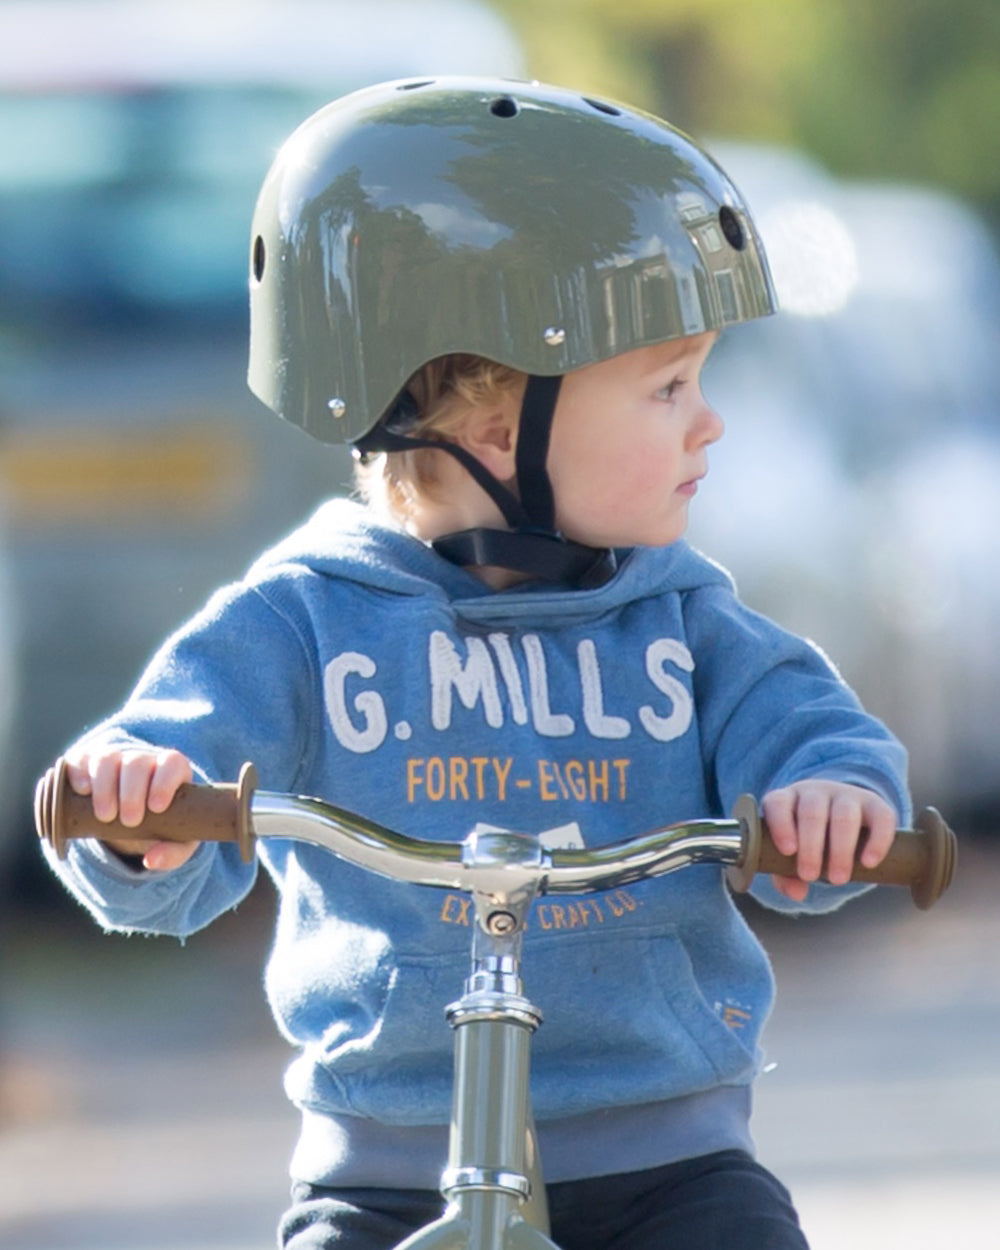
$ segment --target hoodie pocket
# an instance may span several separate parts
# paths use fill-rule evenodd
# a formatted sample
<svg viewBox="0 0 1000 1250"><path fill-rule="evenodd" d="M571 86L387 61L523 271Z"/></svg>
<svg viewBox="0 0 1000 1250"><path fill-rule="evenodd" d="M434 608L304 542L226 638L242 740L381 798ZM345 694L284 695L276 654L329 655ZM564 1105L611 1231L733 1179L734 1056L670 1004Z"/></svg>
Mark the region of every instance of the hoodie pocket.
<svg viewBox="0 0 1000 1250"><path fill-rule="evenodd" d="M336 1108L391 1124L406 1125L444 1124L449 1121L452 1089L453 1034L444 1014L448 1004L460 998L469 969L469 951L398 957L388 976L380 1014L369 1030L326 1053L323 1064L328 1081L331 1077L346 1105Z"/></svg>
<svg viewBox="0 0 1000 1250"><path fill-rule="evenodd" d="M676 929L667 926L596 935L591 931L586 942L564 933L533 944L525 965L528 991L543 1011L544 1022L535 1040L532 1089L538 1119L558 1118L608 1107L661 1101L722 1085L748 1083L756 1068L756 1036L770 1000L770 977L765 958L734 971L741 1006L735 1007L727 994L708 994L698 980L687 950Z"/></svg>
<svg viewBox="0 0 1000 1250"><path fill-rule="evenodd" d="M548 934L526 943L523 973L527 995L543 1014L543 1022L532 1042L532 1098L538 1119L560 1118L610 1107L660 1101L725 1084L747 1083L754 1073L757 1029L752 1009L740 1008L734 1024L725 998L717 1002L699 985L688 953L675 928L645 926L624 931ZM445 1007L460 996L469 966L467 952L399 957L388 974L378 1017L368 1029L324 1054L320 1083L339 1105L331 1108L401 1125L446 1123L450 1116L453 1036L445 1018ZM770 984L765 963L741 968L741 1000L769 1004Z"/></svg>

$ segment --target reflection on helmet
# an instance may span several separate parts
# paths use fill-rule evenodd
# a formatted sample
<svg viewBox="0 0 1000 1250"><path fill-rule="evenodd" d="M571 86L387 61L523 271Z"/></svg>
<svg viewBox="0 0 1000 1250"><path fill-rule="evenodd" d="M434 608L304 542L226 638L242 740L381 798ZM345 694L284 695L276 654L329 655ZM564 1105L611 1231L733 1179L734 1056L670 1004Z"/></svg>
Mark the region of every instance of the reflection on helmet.
<svg viewBox="0 0 1000 1250"><path fill-rule="evenodd" d="M743 199L719 167L688 138L651 116L536 83L444 78L373 86L334 102L308 119L282 147L261 191L252 228L250 387L270 408L326 442L356 442L381 418L411 375L429 360L455 351L482 355L534 375L558 375L641 346L722 327L772 313L776 303L761 246Z"/></svg>

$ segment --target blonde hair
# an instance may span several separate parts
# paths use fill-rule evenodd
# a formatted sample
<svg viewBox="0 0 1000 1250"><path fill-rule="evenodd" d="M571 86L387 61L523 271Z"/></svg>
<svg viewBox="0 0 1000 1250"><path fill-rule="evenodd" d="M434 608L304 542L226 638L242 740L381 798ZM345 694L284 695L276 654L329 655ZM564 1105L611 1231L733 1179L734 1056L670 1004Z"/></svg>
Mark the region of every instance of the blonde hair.
<svg viewBox="0 0 1000 1250"><path fill-rule="evenodd" d="M522 396L528 376L520 371L479 356L468 354L452 354L430 361L414 374L405 385L417 405L416 423L406 432L416 437L443 442L453 441L473 409L494 404L511 392ZM363 501L386 519L405 524L418 500L435 497L436 480L431 449L416 448L411 451L380 453L355 464L355 486Z"/></svg>

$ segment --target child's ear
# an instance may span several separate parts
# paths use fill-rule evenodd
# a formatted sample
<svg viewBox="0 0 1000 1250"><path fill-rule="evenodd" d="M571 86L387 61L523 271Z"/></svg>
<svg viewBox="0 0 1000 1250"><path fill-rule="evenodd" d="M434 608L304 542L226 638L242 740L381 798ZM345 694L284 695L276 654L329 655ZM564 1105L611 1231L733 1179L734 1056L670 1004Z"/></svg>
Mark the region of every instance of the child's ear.
<svg viewBox="0 0 1000 1250"><path fill-rule="evenodd" d="M478 459L490 473L500 481L506 481L514 477L516 469L515 460L516 436L518 412L513 401L506 403L506 399L496 405L475 407L471 409L457 436L457 442Z"/></svg>

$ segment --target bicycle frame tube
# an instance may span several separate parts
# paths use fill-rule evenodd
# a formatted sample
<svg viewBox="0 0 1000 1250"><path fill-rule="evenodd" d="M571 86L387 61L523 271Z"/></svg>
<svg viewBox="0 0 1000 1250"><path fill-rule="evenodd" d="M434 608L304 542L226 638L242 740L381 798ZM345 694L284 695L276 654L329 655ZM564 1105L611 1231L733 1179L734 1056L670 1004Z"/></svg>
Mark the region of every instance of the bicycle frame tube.
<svg viewBox="0 0 1000 1250"><path fill-rule="evenodd" d="M529 1081L531 1036L542 1020L540 1011L524 996L520 975L520 960L525 922L543 870L541 851L535 839L512 834L478 834L465 843L465 859L480 884L473 892L475 905L471 972L461 998L446 1009L455 1037L454 1085L448 1164L441 1178L441 1190L449 1205L443 1217L400 1244L400 1250L556 1250L548 1235L547 1207L531 1117ZM534 870L507 876L500 898L496 888L506 870L527 865Z"/></svg>

